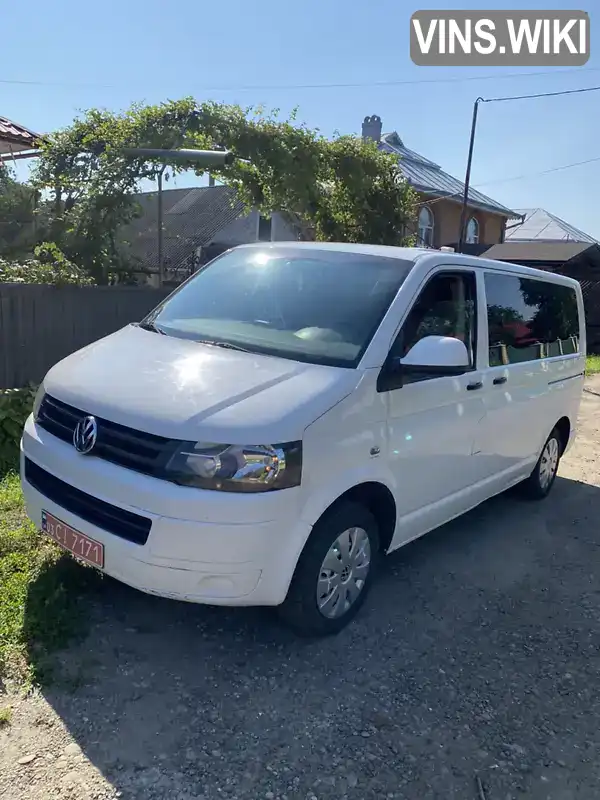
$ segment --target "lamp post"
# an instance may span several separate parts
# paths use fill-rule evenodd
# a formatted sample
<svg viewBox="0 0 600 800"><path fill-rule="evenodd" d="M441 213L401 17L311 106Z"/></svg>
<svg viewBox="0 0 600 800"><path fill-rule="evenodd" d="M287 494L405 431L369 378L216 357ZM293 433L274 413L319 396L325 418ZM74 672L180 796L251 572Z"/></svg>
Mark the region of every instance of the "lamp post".
<svg viewBox="0 0 600 800"><path fill-rule="evenodd" d="M134 157L140 157L148 159L158 159L163 160L166 164L171 161L178 162L195 161L199 166L208 167L222 167L231 163L235 160L234 154L230 151L212 151L193 149L166 149L144 148L124 148L122 152L127 155Z"/></svg>

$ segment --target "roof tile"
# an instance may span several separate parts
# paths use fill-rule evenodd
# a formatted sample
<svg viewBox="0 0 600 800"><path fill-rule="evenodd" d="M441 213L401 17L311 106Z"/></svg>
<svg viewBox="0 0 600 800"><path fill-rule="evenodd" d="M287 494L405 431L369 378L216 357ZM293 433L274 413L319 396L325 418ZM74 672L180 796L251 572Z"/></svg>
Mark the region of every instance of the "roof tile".
<svg viewBox="0 0 600 800"><path fill-rule="evenodd" d="M26 150L32 149L36 146L38 141L42 138L41 134L36 133L25 127L16 123L10 119L0 116L0 153L20 152Z"/></svg>

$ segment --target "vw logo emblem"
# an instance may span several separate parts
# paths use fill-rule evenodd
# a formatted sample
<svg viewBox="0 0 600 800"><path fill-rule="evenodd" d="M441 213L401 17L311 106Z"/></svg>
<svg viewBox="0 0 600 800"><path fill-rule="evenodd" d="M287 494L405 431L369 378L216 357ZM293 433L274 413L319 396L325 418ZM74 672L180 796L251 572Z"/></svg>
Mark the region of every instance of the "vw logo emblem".
<svg viewBox="0 0 600 800"><path fill-rule="evenodd" d="M92 416L86 416L78 422L75 428L73 436L73 443L75 448L79 453L88 454L94 447L96 443L98 431L96 419Z"/></svg>

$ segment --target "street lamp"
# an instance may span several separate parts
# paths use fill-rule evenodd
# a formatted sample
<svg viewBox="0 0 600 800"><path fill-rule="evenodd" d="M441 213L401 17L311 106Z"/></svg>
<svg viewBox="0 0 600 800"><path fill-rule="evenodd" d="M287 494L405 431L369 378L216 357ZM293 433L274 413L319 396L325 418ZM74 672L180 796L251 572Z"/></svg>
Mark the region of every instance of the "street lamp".
<svg viewBox="0 0 600 800"><path fill-rule="evenodd" d="M206 167L222 167L232 163L235 158L234 154L230 151L215 151L192 149L164 149L142 148L124 148L122 152L126 155L134 157L139 157L147 159L159 159L165 162L178 162L195 161L199 166Z"/></svg>

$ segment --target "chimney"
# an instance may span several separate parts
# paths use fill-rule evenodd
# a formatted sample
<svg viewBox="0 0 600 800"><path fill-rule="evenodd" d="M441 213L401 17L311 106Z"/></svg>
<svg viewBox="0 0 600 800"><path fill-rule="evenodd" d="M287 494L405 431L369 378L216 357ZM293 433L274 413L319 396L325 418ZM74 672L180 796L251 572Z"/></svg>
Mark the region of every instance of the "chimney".
<svg viewBox="0 0 600 800"><path fill-rule="evenodd" d="M366 116L362 124L362 139L370 139L378 143L381 139L382 129L382 122L380 117L376 115Z"/></svg>

